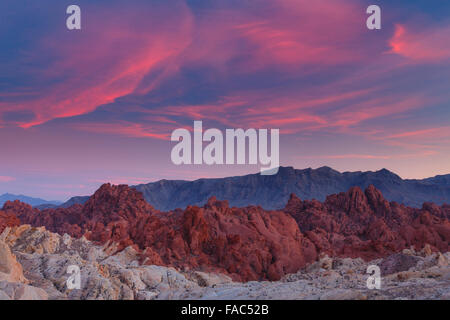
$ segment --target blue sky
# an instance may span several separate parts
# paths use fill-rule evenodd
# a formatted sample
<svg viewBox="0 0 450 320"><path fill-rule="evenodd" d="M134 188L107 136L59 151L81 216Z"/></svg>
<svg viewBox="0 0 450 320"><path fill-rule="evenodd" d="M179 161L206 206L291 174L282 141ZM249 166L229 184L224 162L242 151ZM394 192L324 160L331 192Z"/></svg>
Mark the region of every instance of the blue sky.
<svg viewBox="0 0 450 320"><path fill-rule="evenodd" d="M90 194L103 182L136 184L162 179L189 179L235 175L258 171L258 166L174 166L170 159L170 133L178 127L193 127L193 120L203 120L204 127L227 128L280 128L280 163L300 168L327 165L342 171L389 169L406 178L421 178L449 172L450 154L449 96L450 78L450 2L444 1L281 0L277 1L75 1L82 9L82 31L68 31L65 26L65 8L73 2L3 0L0 5L0 142L4 151L0 168L0 193L9 192L62 200L74 195ZM382 30L370 31L365 27L366 6L377 3L382 9Z"/></svg>

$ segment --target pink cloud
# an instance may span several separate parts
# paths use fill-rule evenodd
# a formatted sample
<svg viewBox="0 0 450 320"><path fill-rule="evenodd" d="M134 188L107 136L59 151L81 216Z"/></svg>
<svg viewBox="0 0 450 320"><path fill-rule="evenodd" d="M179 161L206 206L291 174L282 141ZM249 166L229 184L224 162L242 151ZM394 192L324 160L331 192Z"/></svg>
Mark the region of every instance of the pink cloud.
<svg viewBox="0 0 450 320"><path fill-rule="evenodd" d="M406 138L408 139L412 137L419 138L432 138L430 139L444 137L450 138L450 127L438 127L436 128L430 128L418 130L409 131L393 134L388 136L387 138L392 139Z"/></svg>
<svg viewBox="0 0 450 320"><path fill-rule="evenodd" d="M10 182L16 180L14 177L6 176L0 176L0 182Z"/></svg>
<svg viewBox="0 0 450 320"><path fill-rule="evenodd" d="M361 43L366 35L361 27L361 15L354 12L364 12L359 4L338 0L331 3L327 0L281 0L275 5L264 1L257 12L235 8L220 8L195 17L181 1L173 9L159 8L163 12L140 12L136 9L123 12L120 19L113 19L113 13L99 13L98 18L102 25L93 25L89 31L73 43L69 41L54 43L55 34L43 41L42 46L55 53L57 58L43 76L50 79L72 74L67 80L48 89L37 98L31 98L21 103L0 103L2 111L32 110L37 117L31 121L18 122L21 127L27 128L58 118L80 115L93 111L100 105L112 102L129 93L144 94L156 89L166 78L179 72L182 67L208 66L224 72L217 75L231 78L237 73L248 73L266 68L278 68L288 76L306 67L321 69L343 64L352 64L368 60L374 53ZM215 102L203 105L167 106L159 110L140 110L148 116L146 124L117 121L113 123L76 123L71 126L84 131L128 136L167 139L171 131L178 126L172 118L179 117L186 119L215 121L229 127L280 127L285 134L325 128L351 132L353 127L374 118L406 112L423 106L432 101L428 96L415 94L406 98L402 95L373 97L373 93L384 89L375 87L351 90L348 86L371 77L380 70L362 71L362 80L349 77L327 85L320 85L312 91L278 92L260 90L233 93ZM450 46L445 44L434 50L440 40L449 33L447 28L435 30L430 37L412 32L399 24L391 41L392 52L415 59L445 57ZM145 76L156 68L165 69L153 81L142 83ZM342 105L338 110L331 108L334 103ZM424 49L433 49L435 56Z"/></svg>
<svg viewBox="0 0 450 320"><path fill-rule="evenodd" d="M165 140L170 140L170 133L171 127L165 126L167 127L163 128L160 123L158 126L153 126L150 124L146 125L123 121L112 123L79 123L72 125L73 128L84 131L103 134L122 135L122 136L140 138L149 138Z"/></svg>
<svg viewBox="0 0 450 320"><path fill-rule="evenodd" d="M36 49L36 54L56 56L49 67L39 75L43 80L64 78L65 80L47 87L33 98L22 102L2 103L0 107L3 112L10 111L32 110L36 117L30 121L19 121L17 124L24 128L35 126L56 118L70 117L83 114L95 110L98 106L112 102L118 98L131 93L136 89L141 81L153 68L177 55L190 43L191 15L186 6L178 5L170 10L170 15L163 12L151 12L147 10L140 12L138 8L128 8L120 13L119 20L115 13L102 10L95 12L96 19L92 21L89 30L81 30L78 35L70 34L51 34L48 38L41 40L41 47ZM55 41L61 38L65 41Z"/></svg>
<svg viewBox="0 0 450 320"><path fill-rule="evenodd" d="M351 154L353 153L346 154L324 155L297 156L293 158L300 159L318 159L339 160L343 160L347 159L349 160L353 159L364 160L384 160L401 159L405 159L410 158L415 159L421 157L429 157L438 154L438 152L431 150L425 150L427 151L422 151L411 153L394 153L387 155L362 154Z"/></svg>
<svg viewBox="0 0 450 320"><path fill-rule="evenodd" d="M450 143L450 127L438 127L434 128L428 128L416 130L408 130L398 131L392 135L392 131L388 134L379 134L371 138L380 141L386 145L407 150L415 150L413 151L421 150L421 153L425 155L431 155L436 154L439 152L447 152L445 150Z"/></svg>
<svg viewBox="0 0 450 320"><path fill-rule="evenodd" d="M236 73L248 73L266 68L280 68L287 73L312 64L322 68L332 65L351 63L367 59L368 49L363 46L355 46L363 38L363 29L354 27L360 25L360 16L354 13L361 9L358 5L341 0L331 3L325 0L308 1L304 0L282 0L276 4L262 1L258 12L236 8L223 8L218 4L219 10L210 10L204 15L194 16L188 7L181 1L170 7L162 5L148 10L128 8L120 13L120 19L116 17L117 10L107 11L92 7L96 17L89 29L72 38L67 34L52 34L41 41L41 47L36 50L37 54L57 57L41 75L45 79L65 79L19 103L1 103L0 110L5 111L32 110L35 119L18 121L17 125L27 128L41 124L56 118L72 117L94 111L98 106L113 102L118 98L132 93L145 94L155 89L169 76L177 73L184 66L207 66L223 71L225 77L231 77ZM223 114L215 116L208 106L188 106L184 110L188 116L198 118L202 116L232 124L233 119L224 119ZM148 84L141 81L155 68L163 68L162 74ZM301 121L307 119L322 122L316 115L302 113L293 117ZM128 135L142 131L138 127L132 128L128 127L121 131ZM226 102L219 101L216 105L232 110L237 106L226 106ZM167 115L178 113L169 107ZM100 126L95 127L86 130L100 130ZM62 37L66 41L54 41ZM111 132L106 125L105 132Z"/></svg>
<svg viewBox="0 0 450 320"><path fill-rule="evenodd" d="M450 26L446 26L442 27L422 30L416 30L414 31L399 23L396 27L395 32L389 43L391 48L391 52L405 57L409 59L417 61L438 62L444 59L450 59Z"/></svg>
<svg viewBox="0 0 450 320"><path fill-rule="evenodd" d="M420 108L431 102L433 98L426 98L421 94L413 95L407 98L400 94L388 96L382 96L374 98L368 98L360 102L356 103L336 112L332 116L335 121L333 121L335 126L345 128L357 125L364 121L385 116L389 116L406 112L411 110Z"/></svg>
<svg viewBox="0 0 450 320"><path fill-rule="evenodd" d="M392 156L373 155L367 154L345 154L341 155L333 155L325 156L325 158L330 159L388 159L392 157Z"/></svg>
<svg viewBox="0 0 450 320"><path fill-rule="evenodd" d="M226 69L227 63L234 58L236 68L232 71L239 73L253 71L271 67L281 69L285 72L294 71L303 66L314 64L323 66L336 65L364 60L372 53L364 46L355 46L363 37L364 29L359 27L361 25L360 16L354 13L359 11L363 12L363 8L356 4L341 0L337 0L332 2L324 0L309 1L303 0L280 0L275 4L269 1L261 1L259 7L255 11L238 8L230 8L211 11L207 15L196 20L195 35L193 45L186 53L185 61L196 64L211 63L220 69Z"/></svg>

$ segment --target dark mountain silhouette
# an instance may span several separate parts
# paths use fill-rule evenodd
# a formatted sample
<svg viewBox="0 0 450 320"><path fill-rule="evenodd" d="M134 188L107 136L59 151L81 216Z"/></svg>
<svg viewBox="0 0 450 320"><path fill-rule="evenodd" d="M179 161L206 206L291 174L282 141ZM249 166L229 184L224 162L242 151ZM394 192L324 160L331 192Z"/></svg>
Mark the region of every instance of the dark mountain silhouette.
<svg viewBox="0 0 450 320"><path fill-rule="evenodd" d="M278 174L273 176L263 176L258 173L249 175L214 179L201 179L193 181L177 180L162 180L155 182L133 186L137 190L143 193L146 200L159 210L168 211L177 208L184 208L189 205L202 205L212 196L229 201L231 206L242 207L250 205L259 205L266 209L282 209L292 193L303 199L324 201L328 195L343 192L355 186L365 189L371 184L380 190L388 201L394 201L413 207L421 207L424 202L433 202L439 205L450 202L450 175L443 175L421 180L403 179L388 170L384 169L374 172L370 171L346 172L342 173L327 167L323 167L316 169L305 169L301 170L290 167L280 167ZM81 196L72 198L58 207L67 208L75 204L84 204L90 196ZM41 205L38 209L54 208L54 205Z"/></svg>
<svg viewBox="0 0 450 320"><path fill-rule="evenodd" d="M70 207L76 204L83 204L89 200L90 196L76 196L69 199L69 200L65 202L61 205L58 207L66 208Z"/></svg>
<svg viewBox="0 0 450 320"><path fill-rule="evenodd" d="M341 173L328 167L298 170L291 167L280 167L278 174L271 176L264 176L257 174L216 179L201 179L193 181L171 180L163 180L156 182L134 186L134 188L143 193L146 200L159 210L171 210L177 208L183 208L189 205L200 205L204 203L212 196L229 201L230 205L240 207L250 205L260 205L266 209L281 209L286 203L291 193L295 194L302 199L324 201L328 195L345 191L352 187L357 186L363 189L373 185L382 192L386 199L414 207L421 207L424 202L433 202L437 204L450 203L450 175L438 176L422 180L404 180L397 175L385 169L374 172L347 172Z"/></svg>
<svg viewBox="0 0 450 320"><path fill-rule="evenodd" d="M34 207L40 210L49 209L64 208L68 208L76 204L83 204L89 200L90 196L76 196L71 198L67 201L63 203L58 205L52 204L43 204L35 206ZM26 203L28 202L24 201L22 201Z"/></svg>

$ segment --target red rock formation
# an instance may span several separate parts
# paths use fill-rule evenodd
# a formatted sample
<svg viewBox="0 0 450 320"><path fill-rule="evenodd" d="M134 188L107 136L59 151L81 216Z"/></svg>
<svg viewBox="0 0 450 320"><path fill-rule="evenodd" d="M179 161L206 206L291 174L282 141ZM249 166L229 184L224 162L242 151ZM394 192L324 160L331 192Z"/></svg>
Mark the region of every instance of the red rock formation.
<svg viewBox="0 0 450 320"><path fill-rule="evenodd" d="M80 225L83 219L82 210L82 205L75 205L69 208L47 209L42 211L33 208L29 205L16 200L14 201L8 201L4 204L3 209L6 213L13 214L17 216L22 224L29 224L33 226L45 226L50 231L62 234L66 233L76 237L81 237L83 234L82 229Z"/></svg>
<svg viewBox="0 0 450 320"><path fill-rule="evenodd" d="M303 238L294 219L285 213L276 211L266 212L257 207L250 207L242 209L234 208L229 208L228 203L211 198L204 207L189 207L185 210L166 213L159 213L147 216L141 223L141 228L134 239L140 248L147 248L143 254L145 263L152 264L161 260L164 264L180 268L199 269L230 274L234 279L243 281L263 279L275 280L287 273L295 272L306 263L302 248Z"/></svg>
<svg viewBox="0 0 450 320"><path fill-rule="evenodd" d="M84 206L74 206L67 209L49 209L40 211L20 202L7 202L3 208L10 214L15 213L22 222L38 226L46 226L50 231L69 234L75 237L85 236L90 240L104 243L110 240L118 244L118 251L132 244L142 252L142 262L149 264L156 264L209 271L217 271L229 274L235 279L244 281L262 279L279 280L284 274L295 272L306 263L302 249L305 240L293 218L282 212L266 212L257 206L241 209L229 208L227 201L217 201L214 197L203 207L189 207L184 210L162 213L155 210L144 200L141 193L124 185L114 186L106 184L97 191Z"/></svg>
<svg viewBox="0 0 450 320"><path fill-rule="evenodd" d="M397 252L412 245L419 249L428 243L433 250L448 251L450 235L449 213L450 207L425 204L422 209L414 209L386 201L378 190L371 186L364 192L359 188L351 188L348 192L329 196L324 203L316 201L303 201L292 195L284 211L266 211L259 207L230 208L227 201L219 201L213 197L202 207L190 206L183 210L179 209L164 213L156 210L144 200L142 194L126 186L113 186L105 183L84 206L76 205L66 209L51 209L40 211L17 201L5 203L2 214L10 218L16 216L23 223L47 227L50 231L69 234L75 237L85 236L90 240L102 243L111 241L117 244L119 250L131 245L140 250L142 263L225 273L240 281L267 279L276 281L285 274L295 272L307 263L315 261L320 253L369 259ZM5 219L0 214L0 228Z"/></svg>
<svg viewBox="0 0 450 320"><path fill-rule="evenodd" d="M18 226L22 223L21 222L17 217L15 214L7 213L3 211L0 211L0 235L6 227L11 227Z"/></svg>
<svg viewBox="0 0 450 320"><path fill-rule="evenodd" d="M295 218L301 230L314 244L318 252L325 252L331 255L338 256L360 257L367 259L382 257L412 246L419 250L429 243L434 251L448 251L450 238L449 207L445 206L440 207L433 204L424 204L422 209L409 208L394 202L389 203L375 187L370 186L363 192L359 187L351 188L348 192L328 196L324 204L317 201L302 201L293 195L284 210Z"/></svg>

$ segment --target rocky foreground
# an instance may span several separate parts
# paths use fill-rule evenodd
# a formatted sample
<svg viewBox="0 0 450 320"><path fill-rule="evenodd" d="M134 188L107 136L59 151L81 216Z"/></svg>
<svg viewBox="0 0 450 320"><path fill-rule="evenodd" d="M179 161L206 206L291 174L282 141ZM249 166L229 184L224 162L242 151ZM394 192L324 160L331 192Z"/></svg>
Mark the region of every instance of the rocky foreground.
<svg viewBox="0 0 450 320"><path fill-rule="evenodd" d="M419 251L427 245L432 252L448 252L450 239L450 206L425 203L421 209L407 207L398 203L386 201L380 191L370 185L365 191L357 187L352 188L347 192L328 196L324 202L313 200L304 202L293 194L283 210L270 211L254 206L242 208L230 207L227 201L220 201L213 197L201 207L194 206L161 213L145 201L141 193L125 185L115 186L106 183L83 205L41 211L21 202L7 202L0 211L0 232L6 227L14 227L27 224L37 227L43 226L50 231L77 239L83 237L97 244L106 245L113 243L110 253L119 253L130 245L137 253L139 264L164 266L186 271L192 270L226 275L235 281L243 282L268 280L277 281L317 261L321 256L359 258L369 261L390 256L412 246Z"/></svg>
<svg viewBox="0 0 450 320"><path fill-rule="evenodd" d="M382 259L365 262L361 259L341 258L332 259L325 255L318 260L295 273L287 275L278 281L253 281L245 283L234 282L227 275L190 270L178 271L171 267L139 264L139 252L130 246L116 254L112 254L117 249L114 243L109 242L102 246L96 245L83 237L75 239L66 234L62 236L48 231L42 227L37 228L26 225L12 228L7 227L0 236L0 299L137 299L141 300L162 299L450 299L450 254L433 253L428 245L418 253L412 249L406 249L401 253L394 254ZM366 285L368 265L378 265L382 274L381 289L369 290ZM69 275L67 269L69 265L76 265L81 269L81 289L68 289L67 282Z"/></svg>
<svg viewBox="0 0 450 320"><path fill-rule="evenodd" d="M212 197L202 207L192 206L167 212L160 212L147 203L141 193L125 185L115 186L106 183L83 205L76 205L66 208L39 210L18 201L5 203L0 213L0 297L7 299L268 299L449 299L449 278L450 206L425 203L420 210L385 200L381 192L371 185L365 190L355 187L345 192L328 196L324 202L313 200L301 200L293 194L283 210L268 211L256 206L242 208L230 207L228 203ZM381 269L382 285L380 290L369 290L366 285L368 265L378 265ZM81 270L81 289L69 289L67 283L69 266L78 266Z"/></svg>

